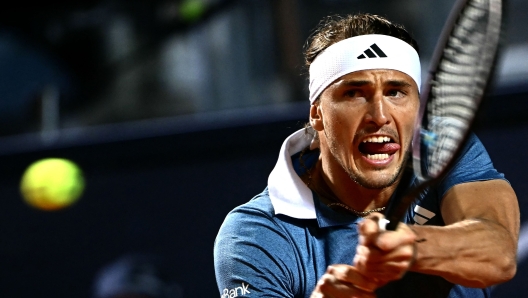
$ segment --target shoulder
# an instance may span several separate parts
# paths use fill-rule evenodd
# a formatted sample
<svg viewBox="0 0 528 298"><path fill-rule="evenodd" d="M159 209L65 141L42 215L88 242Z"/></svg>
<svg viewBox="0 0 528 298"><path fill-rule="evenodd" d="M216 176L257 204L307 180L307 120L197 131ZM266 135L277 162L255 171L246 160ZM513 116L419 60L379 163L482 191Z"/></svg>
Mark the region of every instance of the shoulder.
<svg viewBox="0 0 528 298"><path fill-rule="evenodd" d="M273 206L270 199L267 187L263 192L259 194L254 197L249 201L239 206L235 207L232 211L228 213L221 228L231 225L235 222L239 223L242 222L264 220L271 220L274 216L274 211Z"/></svg>
<svg viewBox="0 0 528 298"><path fill-rule="evenodd" d="M235 208L227 215L218 232L215 242L215 250L221 250L235 255L240 254L247 254L250 250L248 246L256 247L257 246L262 249L273 250L278 242L283 242L284 245L287 241L287 232L283 226L282 222L274 213L267 189L253 198L248 202Z"/></svg>
<svg viewBox="0 0 528 298"><path fill-rule="evenodd" d="M293 240L291 235L296 226L291 224L288 216L276 215L269 195L267 187L263 192L254 197L246 203L238 206L228 213L220 228L215 242L215 246L225 245L229 243L237 242L236 238L246 243L253 242L259 242L264 246L272 245L279 241L291 242Z"/></svg>
<svg viewBox="0 0 528 298"><path fill-rule="evenodd" d="M280 292L282 297L290 297L290 293L296 288L293 280L296 275L298 263L295 254L291 254L294 244L289 229L279 216L275 216L267 190L266 190L248 202L233 209L227 216L219 231L214 244L214 262L216 279L220 292L246 285L249 292L256 297L268 295L270 290ZM262 268L266 268L267 273L262 272Z"/></svg>
<svg viewBox="0 0 528 298"><path fill-rule="evenodd" d="M413 223L423 224L444 225L442 217L438 216L441 212L441 204L447 192L456 185L473 182L494 180L499 179L505 180L505 176L495 168L483 144L475 134L471 133L463 149L451 169L442 180L436 185L429 188L422 192L415 203L406 220Z"/></svg>
<svg viewBox="0 0 528 298"><path fill-rule="evenodd" d="M497 179L505 179L504 175L495 168L491 159L484 146L475 134L472 133L469 137L463 149L454 166L444 179L441 190L443 195L450 188L455 185L468 182L483 181Z"/></svg>
<svg viewBox="0 0 528 298"><path fill-rule="evenodd" d="M490 157L484 146L478 137L472 132L469 136L467 141L458 160L457 165L470 165L472 169L471 171L479 173L480 171L484 171L495 170L494 166Z"/></svg>

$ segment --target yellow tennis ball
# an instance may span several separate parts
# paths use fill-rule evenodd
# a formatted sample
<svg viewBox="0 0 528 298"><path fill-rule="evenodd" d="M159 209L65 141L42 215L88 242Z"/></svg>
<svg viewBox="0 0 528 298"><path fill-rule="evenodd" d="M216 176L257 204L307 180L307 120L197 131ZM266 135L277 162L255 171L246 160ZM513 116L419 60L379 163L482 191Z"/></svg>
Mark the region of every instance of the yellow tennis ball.
<svg viewBox="0 0 528 298"><path fill-rule="evenodd" d="M83 174L79 167L73 162L67 159L55 158L47 158L35 162L27 168L22 177L20 186L22 195L25 202L31 206L42 210L49 211L57 210L69 206L77 201L83 192L85 185Z"/></svg>

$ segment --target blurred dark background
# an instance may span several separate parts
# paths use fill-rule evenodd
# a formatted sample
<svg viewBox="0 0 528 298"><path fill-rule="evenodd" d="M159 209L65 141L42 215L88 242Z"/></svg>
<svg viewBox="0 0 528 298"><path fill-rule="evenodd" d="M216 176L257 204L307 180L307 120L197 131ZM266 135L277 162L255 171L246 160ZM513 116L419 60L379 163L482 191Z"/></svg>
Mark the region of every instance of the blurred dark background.
<svg viewBox="0 0 528 298"><path fill-rule="evenodd" d="M129 252L161 256L182 289L185 297L218 297L214 276L212 248L216 233L227 212L264 189L284 138L303 126L308 114L307 86L301 56L303 43L321 18L329 14L367 12L383 15L406 26L420 43L424 71L453 1L413 0L390 1L342 0L240 0L138 1L101 0L97 1L42 1L38 4L14 3L0 11L0 196L3 203L0 214L0 297L92 297L97 271ZM524 224L519 249L519 271L514 280L494 288L493 297L520 297L527 292L528 260L528 190L525 181L528 158L523 151L528 145L528 31L528 1L509 0L507 33L494 85L474 129L486 146L497 168L506 174L518 194ZM81 199L69 208L53 212L37 210L23 203L19 189L20 178L29 164L45 157L63 157L74 161L85 171L86 189Z"/></svg>

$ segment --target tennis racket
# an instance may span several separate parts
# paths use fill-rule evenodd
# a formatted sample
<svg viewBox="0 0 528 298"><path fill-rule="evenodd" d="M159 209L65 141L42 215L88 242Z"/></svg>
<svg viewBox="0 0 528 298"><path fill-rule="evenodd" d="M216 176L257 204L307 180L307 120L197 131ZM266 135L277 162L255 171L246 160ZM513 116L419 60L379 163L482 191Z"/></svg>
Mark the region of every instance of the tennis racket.
<svg viewBox="0 0 528 298"><path fill-rule="evenodd" d="M426 188L440 181L453 165L466 140L478 109L488 87L493 72L501 37L503 18L503 0L457 0L446 22L433 55L429 72L420 97L421 105L413 138L411 156L406 163L413 169L405 173L400 181L385 215L388 222L384 221L380 226L387 230L394 230L418 195ZM413 176L418 179L418 186L409 189Z"/></svg>

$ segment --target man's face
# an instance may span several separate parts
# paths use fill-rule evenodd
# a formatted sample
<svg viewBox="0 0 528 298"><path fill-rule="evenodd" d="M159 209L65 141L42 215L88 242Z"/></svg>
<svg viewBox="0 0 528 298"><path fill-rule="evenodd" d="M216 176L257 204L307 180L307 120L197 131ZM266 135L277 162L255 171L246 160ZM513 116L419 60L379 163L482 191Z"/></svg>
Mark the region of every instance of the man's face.
<svg viewBox="0 0 528 298"><path fill-rule="evenodd" d="M392 185L397 179L411 144L414 126L419 106L419 93L415 82L409 75L393 70L364 70L348 74L335 81L321 94L320 99L311 109L311 116L312 126L319 131L321 151L323 155L328 155L327 161L332 171L343 169L349 177L363 187L379 189ZM313 122L314 118L319 121Z"/></svg>

